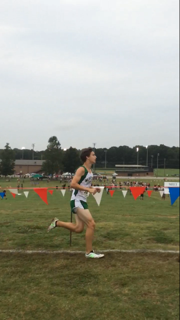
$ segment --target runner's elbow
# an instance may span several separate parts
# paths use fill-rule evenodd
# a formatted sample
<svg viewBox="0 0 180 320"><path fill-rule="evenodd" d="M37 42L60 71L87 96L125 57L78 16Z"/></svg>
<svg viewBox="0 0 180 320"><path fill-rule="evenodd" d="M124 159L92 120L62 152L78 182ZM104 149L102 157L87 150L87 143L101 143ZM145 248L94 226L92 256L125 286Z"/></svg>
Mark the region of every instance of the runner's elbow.
<svg viewBox="0 0 180 320"><path fill-rule="evenodd" d="M75 189L76 183L71 182L70 187L71 188Z"/></svg>

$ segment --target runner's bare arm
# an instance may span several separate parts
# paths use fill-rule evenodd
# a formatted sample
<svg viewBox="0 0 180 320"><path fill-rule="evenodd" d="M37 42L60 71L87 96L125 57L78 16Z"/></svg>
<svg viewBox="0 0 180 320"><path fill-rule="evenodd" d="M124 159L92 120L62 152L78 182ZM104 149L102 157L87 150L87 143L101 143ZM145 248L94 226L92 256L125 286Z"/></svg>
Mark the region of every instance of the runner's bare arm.
<svg viewBox="0 0 180 320"><path fill-rule="evenodd" d="M81 178L84 174L85 173L85 169L83 167L79 167L74 176L70 185L71 188L78 190L86 191L90 193L95 194L97 192L96 188L92 188L92 187L90 188L84 187L80 185L79 185L78 181L79 182Z"/></svg>

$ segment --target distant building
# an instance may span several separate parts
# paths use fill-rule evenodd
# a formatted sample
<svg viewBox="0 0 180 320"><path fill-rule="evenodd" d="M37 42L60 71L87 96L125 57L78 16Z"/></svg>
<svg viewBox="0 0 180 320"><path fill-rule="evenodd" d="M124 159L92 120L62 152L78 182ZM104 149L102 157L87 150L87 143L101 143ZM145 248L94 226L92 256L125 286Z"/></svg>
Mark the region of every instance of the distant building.
<svg viewBox="0 0 180 320"><path fill-rule="evenodd" d="M41 172L42 165L45 160L27 160L21 159L23 160L15 160L14 174L19 174L19 173L23 175L27 173L37 173Z"/></svg>
<svg viewBox="0 0 180 320"><path fill-rule="evenodd" d="M153 176L153 168L149 167L150 166L136 165L115 165L115 171L118 175L119 176L148 176Z"/></svg>

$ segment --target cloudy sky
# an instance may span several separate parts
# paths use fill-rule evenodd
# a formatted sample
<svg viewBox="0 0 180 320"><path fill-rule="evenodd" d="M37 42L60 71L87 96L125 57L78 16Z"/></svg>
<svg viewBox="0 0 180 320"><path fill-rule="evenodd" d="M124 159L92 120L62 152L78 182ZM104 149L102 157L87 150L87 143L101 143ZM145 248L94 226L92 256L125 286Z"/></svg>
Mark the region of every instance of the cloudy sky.
<svg viewBox="0 0 180 320"><path fill-rule="evenodd" d="M75 147L79 149L96 143L96 148L126 145L132 147L136 145L164 144L168 146L179 146L178 78L179 62L178 42L179 0L60 0L1 0L0 21L0 149L8 142L12 148L20 148L24 146L29 150L35 142L35 150L42 150L46 148L49 137L56 135L63 148Z"/></svg>

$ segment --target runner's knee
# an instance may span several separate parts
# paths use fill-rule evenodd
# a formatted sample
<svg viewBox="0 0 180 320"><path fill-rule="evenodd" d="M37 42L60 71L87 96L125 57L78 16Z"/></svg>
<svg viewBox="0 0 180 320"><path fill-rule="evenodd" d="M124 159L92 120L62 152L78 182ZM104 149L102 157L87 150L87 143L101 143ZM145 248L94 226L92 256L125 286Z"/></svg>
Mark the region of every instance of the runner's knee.
<svg viewBox="0 0 180 320"><path fill-rule="evenodd" d="M88 227L92 229L95 229L95 223L93 219L89 221L88 222Z"/></svg>
<svg viewBox="0 0 180 320"><path fill-rule="evenodd" d="M75 229L76 234L77 233L81 233L83 231L84 227L85 226L77 226Z"/></svg>

